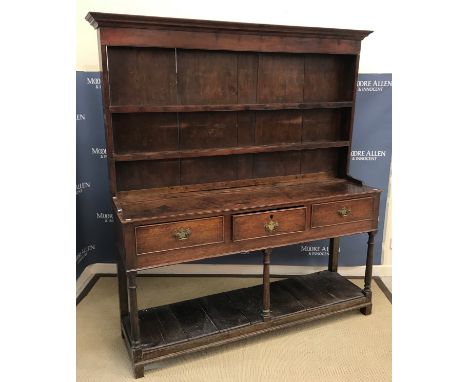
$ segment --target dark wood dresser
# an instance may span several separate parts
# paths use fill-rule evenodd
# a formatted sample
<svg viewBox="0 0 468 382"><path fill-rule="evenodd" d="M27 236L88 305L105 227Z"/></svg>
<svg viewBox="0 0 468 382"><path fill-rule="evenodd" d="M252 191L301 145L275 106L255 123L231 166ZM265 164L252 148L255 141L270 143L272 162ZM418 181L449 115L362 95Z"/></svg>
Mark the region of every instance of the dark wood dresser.
<svg viewBox="0 0 468 382"><path fill-rule="evenodd" d="M249 336L358 308L364 314L371 314L371 285L374 236L377 228L380 190L366 186L348 175L357 76L361 41L370 31L251 24L94 13L88 13L87 20L97 29L102 73L102 87L110 185L116 219L118 253L117 257L122 334L132 360L135 377L143 377L145 365L157 360L238 340ZM144 310L138 310L136 277L139 270L261 249L264 257L262 285ZM270 283L269 269L271 248L330 238L329 270ZM337 273L340 236L363 233L369 235L364 290L359 288Z"/></svg>

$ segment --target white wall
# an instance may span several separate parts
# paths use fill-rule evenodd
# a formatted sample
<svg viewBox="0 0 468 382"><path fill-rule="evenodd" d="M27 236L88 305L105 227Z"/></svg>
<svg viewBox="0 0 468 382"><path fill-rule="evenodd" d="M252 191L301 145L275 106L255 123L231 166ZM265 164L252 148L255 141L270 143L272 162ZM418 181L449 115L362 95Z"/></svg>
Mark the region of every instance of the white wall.
<svg viewBox="0 0 468 382"><path fill-rule="evenodd" d="M392 37L396 26L394 20L386 15L378 1L339 1L329 0L322 2L293 0L281 1L268 1L240 0L231 2L200 0L185 1L177 0L99 0L77 0L76 26L77 30L77 71L94 71L99 69L96 32L84 19L89 11L136 14L142 15L232 21L307 26L374 30L374 32L363 41L360 65L360 73L391 73L392 51Z"/></svg>

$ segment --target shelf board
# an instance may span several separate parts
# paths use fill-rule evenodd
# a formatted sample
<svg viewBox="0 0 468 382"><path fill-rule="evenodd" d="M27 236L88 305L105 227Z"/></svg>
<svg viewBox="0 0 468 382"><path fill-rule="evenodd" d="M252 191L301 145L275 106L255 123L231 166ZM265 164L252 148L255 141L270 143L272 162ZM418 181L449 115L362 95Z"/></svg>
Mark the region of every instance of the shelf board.
<svg viewBox="0 0 468 382"><path fill-rule="evenodd" d="M370 304L360 288L336 272L323 271L308 275L295 277L271 283L271 321L262 321L262 285L226 292L139 311L142 350L152 357L163 357L178 350L187 351L211 343L228 339L243 338L247 336L285 326L295 321L305 321L352 309L356 309ZM130 333L128 317L124 317L122 323L128 339Z"/></svg>
<svg viewBox="0 0 468 382"><path fill-rule="evenodd" d="M220 111L268 110L273 110L296 109L302 110L322 108L345 108L354 106L352 101L344 101L342 102L322 102L300 103L279 103L257 104L222 104L216 105L212 104L208 105L128 105L110 106L109 109L111 113L140 113L163 112L197 112Z"/></svg>
<svg viewBox="0 0 468 382"><path fill-rule="evenodd" d="M156 188L125 191L120 191L113 199L122 221L144 222L148 220L162 222L191 219L208 215L218 215L227 213L234 214L261 208L276 208L280 205L296 206L310 203L315 200L323 200L325 195L330 200L351 199L374 195L380 190L359 184L352 180L336 178L330 173L323 172L318 174L295 175L287 177L273 177L254 180L233 181L226 189L226 182L210 183L202 185L207 188L195 190L180 186L169 188Z"/></svg>
<svg viewBox="0 0 468 382"><path fill-rule="evenodd" d="M205 149L181 150L152 152L113 154L112 158L116 161L138 161L151 160L170 159L217 156L234 155L256 153L260 153L286 151L295 151L309 149L344 147L349 147L350 141L321 141L319 142L312 142L298 143L282 144L262 145L238 147Z"/></svg>

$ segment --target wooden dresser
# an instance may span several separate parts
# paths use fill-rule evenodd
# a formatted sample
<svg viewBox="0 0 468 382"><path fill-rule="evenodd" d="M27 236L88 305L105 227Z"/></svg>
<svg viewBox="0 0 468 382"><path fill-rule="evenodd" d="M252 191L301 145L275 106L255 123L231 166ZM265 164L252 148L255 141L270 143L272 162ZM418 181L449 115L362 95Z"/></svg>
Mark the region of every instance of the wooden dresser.
<svg viewBox="0 0 468 382"><path fill-rule="evenodd" d="M143 377L145 364L165 358L230 342L260 333L354 309L366 314L371 312L371 285L374 235L377 229L380 190L366 186L348 175L357 76L361 41L370 31L251 24L96 13L88 13L87 20L98 30L110 186L116 218L118 253L117 257L122 335L131 356L135 377ZM263 250L263 285L138 311L136 277L139 270L255 250ZM329 270L270 283L269 269L271 248L330 238ZM364 290L359 288L337 273L340 236L363 233L369 235Z"/></svg>

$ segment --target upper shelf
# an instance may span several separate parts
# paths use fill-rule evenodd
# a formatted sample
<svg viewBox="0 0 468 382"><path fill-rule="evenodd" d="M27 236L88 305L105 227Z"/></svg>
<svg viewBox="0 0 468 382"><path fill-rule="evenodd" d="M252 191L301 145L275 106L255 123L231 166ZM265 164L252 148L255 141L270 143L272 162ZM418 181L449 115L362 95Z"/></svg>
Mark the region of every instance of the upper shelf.
<svg viewBox="0 0 468 382"><path fill-rule="evenodd" d="M287 151L292 151L312 149L328 148L349 147L350 141L328 141L308 142L298 143L280 144L262 145L238 147L215 148L205 149L180 150L170 151L148 152L135 153L115 154L112 156L115 161L134 161L149 160L170 159L217 156L232 155L255 153L261 153Z"/></svg>
<svg viewBox="0 0 468 382"><path fill-rule="evenodd" d="M301 103L280 103L258 104L230 104L190 105L128 105L110 106L109 109L111 113L125 113L178 112L196 112L219 111L233 111L256 110L272 110L297 109L301 110L325 108L348 108L353 106L353 101L342 101L340 102L323 102Z"/></svg>

